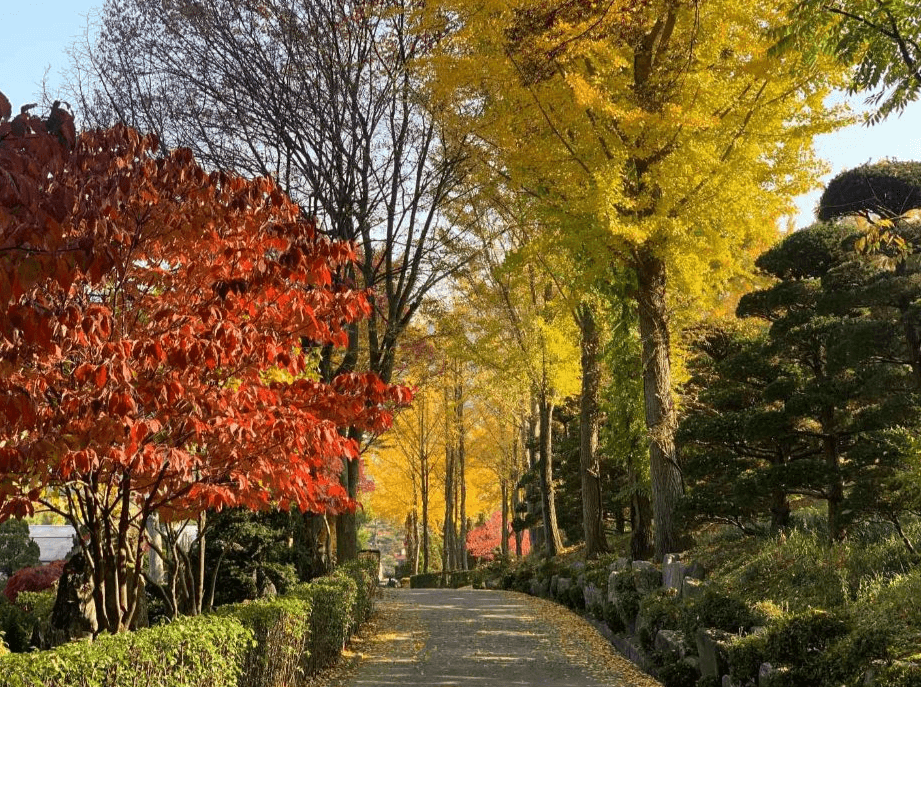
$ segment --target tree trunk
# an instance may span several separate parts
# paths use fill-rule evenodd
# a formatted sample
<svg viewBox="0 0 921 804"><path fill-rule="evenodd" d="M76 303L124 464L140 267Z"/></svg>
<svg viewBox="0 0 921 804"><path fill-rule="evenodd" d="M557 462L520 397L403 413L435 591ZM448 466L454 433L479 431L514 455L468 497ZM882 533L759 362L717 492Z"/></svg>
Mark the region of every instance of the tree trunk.
<svg viewBox="0 0 921 804"><path fill-rule="evenodd" d="M639 478L631 460L629 460L627 469L628 473L628 483L631 489L631 559L636 560L645 560L653 557L655 549L652 530L652 506L648 495L640 485Z"/></svg>
<svg viewBox="0 0 921 804"><path fill-rule="evenodd" d="M552 457L552 418L554 403L543 390L538 400L539 410L539 460L540 490L543 516L544 548L547 556L554 556L560 553L563 547L556 516L555 501L555 492L553 484Z"/></svg>
<svg viewBox="0 0 921 804"><path fill-rule="evenodd" d="M599 444L600 417L599 410L600 377L599 350L599 334L593 311L589 303L582 303L579 318L581 333L581 358L582 380L580 400L580 473L582 497L583 527L586 549L586 558L592 558L607 550L602 524L602 513Z"/></svg>
<svg viewBox="0 0 921 804"><path fill-rule="evenodd" d="M786 491L783 486L777 485L772 490L771 519L771 529L772 533L780 533L788 529L790 524L790 506ZM778 462L782 463L782 456L778 456L781 460Z"/></svg>
<svg viewBox="0 0 921 804"><path fill-rule="evenodd" d="M458 552L458 558L457 569L468 570L467 547L467 534L469 530L467 520L466 497L467 492L466 483L465 423L464 418L464 390L462 374L458 373L458 377L455 389L455 405L457 425L457 457L459 500L459 528L457 544Z"/></svg>
<svg viewBox="0 0 921 804"><path fill-rule="evenodd" d="M508 536L509 514L509 496L508 481L503 478L500 482L501 504L501 533L500 540L502 558L507 558L509 554L509 541Z"/></svg>
<svg viewBox="0 0 921 804"><path fill-rule="evenodd" d="M642 348L645 419L649 437L651 494L656 560L661 561L665 554L678 550L678 536L675 529L674 510L683 492L682 478L677 462L675 439L677 420L672 394L670 355L670 343L666 297L666 268L662 259L645 249L637 257L637 292L639 325Z"/></svg>
<svg viewBox="0 0 921 804"><path fill-rule="evenodd" d="M529 523L529 535L531 551L535 553L541 552L543 548L545 533L543 522L543 512L537 510L537 504L541 504L540 485L538 478L539 472L538 423L539 419L537 395L532 393L531 404L531 411L527 421L527 444L529 479L525 489L525 498L527 506L527 519ZM540 513L540 520L536 519Z"/></svg>
<svg viewBox="0 0 921 804"><path fill-rule="evenodd" d="M342 512L336 516L336 560L338 565L358 557L358 549L357 520L355 510ZM342 477L342 482L351 500L357 500L359 467L357 458L344 461Z"/></svg>

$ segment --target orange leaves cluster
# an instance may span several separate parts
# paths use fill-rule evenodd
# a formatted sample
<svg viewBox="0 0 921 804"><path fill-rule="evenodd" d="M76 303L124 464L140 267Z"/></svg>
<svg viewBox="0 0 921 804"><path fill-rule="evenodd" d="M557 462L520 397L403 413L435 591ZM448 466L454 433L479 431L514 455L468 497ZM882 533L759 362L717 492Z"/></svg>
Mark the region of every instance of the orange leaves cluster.
<svg viewBox="0 0 921 804"><path fill-rule="evenodd" d="M71 117L57 106L45 122L25 113L10 121L9 101L0 93L0 357L0 516L30 510L42 489L68 483L94 489L130 489L131 517L157 509L168 518L208 507L283 505L309 510L335 510L351 505L338 481L339 460L357 455L356 445L341 434L350 426L377 432L391 425L391 408L409 402L408 390L388 386L372 375L345 374L329 385L306 378L311 370L302 343L345 344L347 324L369 314L366 296L334 284L338 269L355 256L351 245L326 240L269 178L251 179L201 169L186 149L158 156L156 140L122 126L74 135ZM267 380L280 367L289 381Z"/></svg>

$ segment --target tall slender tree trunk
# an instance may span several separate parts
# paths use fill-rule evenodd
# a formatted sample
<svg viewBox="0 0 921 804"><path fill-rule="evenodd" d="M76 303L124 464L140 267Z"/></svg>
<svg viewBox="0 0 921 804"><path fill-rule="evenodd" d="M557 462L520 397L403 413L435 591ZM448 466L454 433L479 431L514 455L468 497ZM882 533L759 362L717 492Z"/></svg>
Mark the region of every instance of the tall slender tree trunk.
<svg viewBox="0 0 921 804"><path fill-rule="evenodd" d="M579 313L579 321L581 332L581 358L582 380L580 399L580 474L582 497L583 529L586 548L586 558L591 558L608 549L603 534L599 444L600 419L599 408L600 381L599 346L599 334L593 310L589 303L582 303Z"/></svg>
<svg viewBox="0 0 921 804"><path fill-rule="evenodd" d="M556 514L552 462L552 417L554 405L546 391L542 390L538 400L539 412L539 467L541 500L543 513L544 549L548 557L559 554L563 547Z"/></svg>
<svg viewBox="0 0 921 804"><path fill-rule="evenodd" d="M503 478L500 482L501 506L501 524L500 547L503 558L507 558L509 554L509 541L508 536L509 514L509 494L508 481Z"/></svg>
<svg viewBox="0 0 921 804"><path fill-rule="evenodd" d="M468 570L467 545L467 536L468 530L466 499L467 494L466 481L466 465L464 403L464 385L463 374L459 371L455 391L455 405L457 425L457 456L459 499L459 522L457 546L458 550L458 560L457 567L463 570Z"/></svg>
<svg viewBox="0 0 921 804"><path fill-rule="evenodd" d="M631 496L631 559L636 560L643 560L651 558L655 551L652 528L652 506L648 495L640 485L639 476L634 467L632 459L628 459L628 483L632 489Z"/></svg>
<svg viewBox="0 0 921 804"><path fill-rule="evenodd" d="M357 558L358 552L357 521L356 514L354 510L342 512L336 516L336 552L338 564ZM356 458L343 461L342 482L351 500L357 500L358 488L359 460Z"/></svg>
<svg viewBox="0 0 921 804"><path fill-rule="evenodd" d="M651 495L656 561L662 561L666 553L676 551L678 544L674 515L675 507L683 492L682 478L677 462L675 443L677 420L672 393L671 362L666 295L666 268L663 260L647 248L637 255L637 292L639 325L642 348L645 419L649 438Z"/></svg>
<svg viewBox="0 0 921 804"><path fill-rule="evenodd" d="M537 394L532 392L531 403L531 411L527 421L527 434L526 439L528 458L529 479L525 492L527 507L527 517L529 524L529 535L531 550L536 553L542 551L545 538L544 518L542 510L538 512L537 507L542 504L539 478L539 451L538 440L539 418Z"/></svg>
<svg viewBox="0 0 921 804"><path fill-rule="evenodd" d="M453 569L455 512L455 478L456 474L455 455L454 414L451 393L446 385L444 392L445 412L445 485L444 489L445 505L445 511L443 527L443 548L442 573L445 574Z"/></svg>

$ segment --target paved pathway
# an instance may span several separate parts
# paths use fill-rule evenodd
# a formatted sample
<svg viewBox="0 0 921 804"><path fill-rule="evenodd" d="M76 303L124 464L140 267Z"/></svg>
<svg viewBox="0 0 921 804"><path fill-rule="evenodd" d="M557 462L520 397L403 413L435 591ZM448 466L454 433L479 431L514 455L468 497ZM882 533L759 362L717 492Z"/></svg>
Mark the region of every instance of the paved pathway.
<svg viewBox="0 0 921 804"><path fill-rule="evenodd" d="M513 592L465 589L457 590L384 589L368 626L354 639L344 661L319 683L331 686L651 686L657 683L617 653L589 623L566 609L548 601Z"/></svg>

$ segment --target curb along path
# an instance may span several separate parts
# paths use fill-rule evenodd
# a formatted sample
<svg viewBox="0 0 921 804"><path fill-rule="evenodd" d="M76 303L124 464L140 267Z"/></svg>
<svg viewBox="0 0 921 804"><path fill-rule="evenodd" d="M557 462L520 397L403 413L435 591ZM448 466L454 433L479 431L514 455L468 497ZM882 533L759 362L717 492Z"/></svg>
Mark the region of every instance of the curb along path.
<svg viewBox="0 0 921 804"><path fill-rule="evenodd" d="M657 682L625 659L583 618L554 603L517 592L464 589L456 590L430 589L382 589L371 621L353 641L342 662L318 683L328 686L658 686Z"/></svg>

